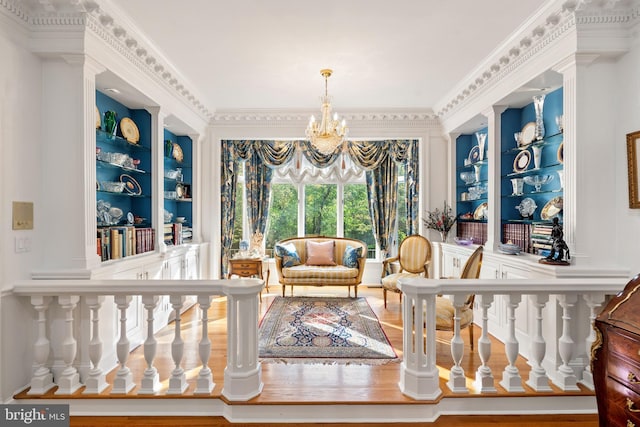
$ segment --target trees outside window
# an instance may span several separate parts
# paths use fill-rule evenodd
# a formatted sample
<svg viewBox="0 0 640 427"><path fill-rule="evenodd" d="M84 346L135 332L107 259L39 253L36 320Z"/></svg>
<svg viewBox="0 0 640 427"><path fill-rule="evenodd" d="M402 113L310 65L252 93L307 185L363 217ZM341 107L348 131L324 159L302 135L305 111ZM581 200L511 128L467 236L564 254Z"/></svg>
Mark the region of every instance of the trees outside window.
<svg viewBox="0 0 640 427"><path fill-rule="evenodd" d="M271 204L269 212L269 219L267 227L265 245L267 252L274 247L276 242L284 238L297 236L298 232L298 190L296 185L292 184L279 184L277 183L272 185L271 198Z"/></svg>
<svg viewBox="0 0 640 427"><path fill-rule="evenodd" d="M311 185L305 185L305 201L304 205L305 225L305 235L337 236L337 184L313 184Z"/></svg>

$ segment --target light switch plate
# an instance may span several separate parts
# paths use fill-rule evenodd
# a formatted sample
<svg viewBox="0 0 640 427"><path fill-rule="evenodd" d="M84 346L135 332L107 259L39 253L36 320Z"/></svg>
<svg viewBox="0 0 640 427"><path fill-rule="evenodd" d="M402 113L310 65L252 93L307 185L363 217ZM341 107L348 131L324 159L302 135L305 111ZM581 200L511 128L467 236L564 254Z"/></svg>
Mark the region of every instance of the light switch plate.
<svg viewBox="0 0 640 427"><path fill-rule="evenodd" d="M13 230L33 230L33 202L19 202L13 201L12 218L12 226Z"/></svg>

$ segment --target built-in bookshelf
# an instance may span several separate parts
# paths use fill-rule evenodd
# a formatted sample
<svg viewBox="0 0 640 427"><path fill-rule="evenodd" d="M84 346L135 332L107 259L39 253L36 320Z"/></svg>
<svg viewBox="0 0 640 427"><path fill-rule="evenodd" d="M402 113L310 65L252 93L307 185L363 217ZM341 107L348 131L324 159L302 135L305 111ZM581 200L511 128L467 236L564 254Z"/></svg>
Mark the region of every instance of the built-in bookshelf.
<svg viewBox="0 0 640 427"><path fill-rule="evenodd" d="M145 110L131 109L97 90L96 97L96 201L97 233L96 238L97 252L104 262L155 250L152 211L152 182L153 168L151 142L151 115ZM105 117L107 111L115 113L116 132L108 132ZM126 126L124 136L121 124Z"/></svg>
<svg viewBox="0 0 640 427"><path fill-rule="evenodd" d="M165 245L178 245L191 242L193 234L192 223L192 215L193 191L192 187L193 171L192 165L193 155L193 142L189 136L177 135L165 128L164 133L164 241Z"/></svg>
<svg viewBox="0 0 640 427"><path fill-rule="evenodd" d="M456 192L457 236L466 239L472 239L475 244L484 244L487 237L488 201L488 163L486 139L488 135L488 130L486 127L469 134L463 134L457 137L456 142Z"/></svg>

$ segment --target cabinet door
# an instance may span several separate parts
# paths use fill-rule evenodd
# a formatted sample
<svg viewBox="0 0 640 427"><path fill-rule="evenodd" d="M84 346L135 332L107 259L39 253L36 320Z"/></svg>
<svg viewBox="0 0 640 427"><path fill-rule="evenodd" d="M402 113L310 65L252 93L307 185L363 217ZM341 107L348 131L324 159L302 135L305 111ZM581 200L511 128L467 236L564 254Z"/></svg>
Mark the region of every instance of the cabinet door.
<svg viewBox="0 0 640 427"><path fill-rule="evenodd" d="M199 256L198 251L193 250L187 253L184 264L185 269L183 277L187 280L196 280L200 278L199 267Z"/></svg>
<svg viewBox="0 0 640 427"><path fill-rule="evenodd" d="M442 277L459 277L460 273L460 258L456 255L450 253L444 252L443 255L443 272Z"/></svg>
<svg viewBox="0 0 640 427"><path fill-rule="evenodd" d="M178 280L182 279L182 272L183 256L176 256L164 261L163 273L162 276L163 279Z"/></svg>

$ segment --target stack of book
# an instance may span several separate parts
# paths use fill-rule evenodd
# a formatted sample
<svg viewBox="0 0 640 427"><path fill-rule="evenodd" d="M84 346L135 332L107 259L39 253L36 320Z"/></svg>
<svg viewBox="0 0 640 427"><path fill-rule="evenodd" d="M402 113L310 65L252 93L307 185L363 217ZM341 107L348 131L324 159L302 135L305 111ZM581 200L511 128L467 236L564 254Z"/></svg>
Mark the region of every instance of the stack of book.
<svg viewBox="0 0 640 427"><path fill-rule="evenodd" d="M519 246L522 252L531 252L530 236L531 230L530 225L525 223L515 223L507 223L503 224L502 235L503 236L502 243L511 243Z"/></svg>
<svg viewBox="0 0 640 427"><path fill-rule="evenodd" d="M153 228L138 228L131 226L114 226L110 227L102 227L97 229L97 252L102 261L122 258L151 251L153 251L155 246L154 238L155 234Z"/></svg>
<svg viewBox="0 0 640 427"><path fill-rule="evenodd" d="M480 245L484 245L487 239L487 223L483 222L470 222L462 221L458 222L457 231L457 236L461 238L472 239L474 244Z"/></svg>
<svg viewBox="0 0 640 427"><path fill-rule="evenodd" d="M552 240L551 236L553 225L548 223L541 223L537 224L533 224L532 227L531 238L532 246L534 253L538 254L542 251L550 250L552 247Z"/></svg>
<svg viewBox="0 0 640 427"><path fill-rule="evenodd" d="M182 225L182 232L181 234L183 243L187 243L192 241L192 237L193 235L192 231L192 227L184 225Z"/></svg>
<svg viewBox="0 0 640 427"><path fill-rule="evenodd" d="M183 242L183 227L181 223L174 223L170 224L164 224L164 243L167 245L181 245Z"/></svg>

